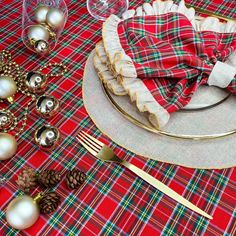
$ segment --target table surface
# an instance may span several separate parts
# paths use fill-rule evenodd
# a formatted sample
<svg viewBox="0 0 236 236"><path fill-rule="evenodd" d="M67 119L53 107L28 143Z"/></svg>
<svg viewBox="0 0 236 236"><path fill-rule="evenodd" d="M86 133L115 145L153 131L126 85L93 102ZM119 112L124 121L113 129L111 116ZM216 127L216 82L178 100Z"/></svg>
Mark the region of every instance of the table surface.
<svg viewBox="0 0 236 236"><path fill-rule="evenodd" d="M67 1L69 12L68 22L58 45L54 52L45 58L37 57L25 48L20 38L21 30L21 1L1 0L0 5L0 50L7 49L11 51L14 60L27 70L34 70L50 62L62 62L68 66L69 71L64 78L51 78L47 91L61 100L61 110L55 117L48 121L38 117L32 104L26 130L18 140L19 147L17 154L12 160L0 162L0 173L10 178L6 185L0 189L0 235L158 235L236 235L236 169L208 170L192 169L150 160L145 160L118 146L106 137L98 130L89 117L83 105L82 94L82 80L84 65L89 54L101 38L101 22L95 20L90 17L86 9L86 1ZM20 232L11 228L6 222L4 213L9 202L15 197L23 193L17 189L15 181L19 173L25 167L31 167L39 170L50 168L62 171L69 170L76 167L87 173L87 181L80 189L73 191L67 189L63 180L55 191L61 196L62 202L56 212L51 215L41 215L36 224L26 230ZM75 138L80 130L84 130L110 145L115 151L118 156L131 162L146 171L213 216L215 218L210 221L189 210L154 188L124 168L114 164L106 164L92 156L78 144ZM51 153L46 153L40 150L33 142L33 132L45 122L54 125L60 129L62 136L62 140L59 146ZM187 2L198 7L230 17L236 17L236 0L188 0ZM15 104L12 108L16 113L20 113L26 101L24 96L17 96ZM130 7L136 7L144 1L131 1ZM41 189L37 188L31 195L35 194Z"/></svg>

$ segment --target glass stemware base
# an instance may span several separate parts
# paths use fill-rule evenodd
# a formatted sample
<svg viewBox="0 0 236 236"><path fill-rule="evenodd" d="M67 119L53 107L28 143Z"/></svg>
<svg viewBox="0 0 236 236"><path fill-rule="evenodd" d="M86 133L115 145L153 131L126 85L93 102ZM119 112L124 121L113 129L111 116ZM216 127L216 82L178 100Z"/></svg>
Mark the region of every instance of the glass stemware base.
<svg viewBox="0 0 236 236"><path fill-rule="evenodd" d="M129 5L129 1L127 0L87 0L87 8L90 14L95 18L99 20L104 20L110 16L112 14L116 15L120 17L125 11L127 11Z"/></svg>

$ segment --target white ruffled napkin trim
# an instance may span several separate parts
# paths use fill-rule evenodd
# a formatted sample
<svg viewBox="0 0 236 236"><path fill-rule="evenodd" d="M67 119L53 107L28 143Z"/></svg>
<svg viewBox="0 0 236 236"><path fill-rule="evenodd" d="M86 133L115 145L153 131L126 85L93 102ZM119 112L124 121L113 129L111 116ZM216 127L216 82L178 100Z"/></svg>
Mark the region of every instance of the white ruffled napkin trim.
<svg viewBox="0 0 236 236"><path fill-rule="evenodd" d="M142 81L137 78L136 70L131 58L127 55L121 46L117 30L118 24L122 21L117 16L111 15L103 24L102 34L104 49L109 61L107 68L113 76L129 95L132 101L136 101L136 105L140 112L148 112L150 121L155 127L160 128L164 127L168 122L170 115L155 99ZM217 18L211 17L203 18L195 16L195 10L192 8L187 8L183 0L178 5L174 4L172 0L166 1L155 0L152 5L149 3L145 3L136 9L129 10L122 15L123 20L134 16L157 15L172 12L178 12L184 14L189 19L196 31L210 30L223 33L236 32L236 25L234 21L229 21L226 23L221 23ZM235 63L236 57L236 53L233 53L229 59L229 63ZM103 53L100 57L104 63L106 59Z"/></svg>
<svg viewBox="0 0 236 236"><path fill-rule="evenodd" d="M228 20L226 23L220 22L218 18L214 17L205 17L207 18L200 17L195 15L195 9L191 7L192 8L187 8L185 4L184 0L183 0L178 4L180 5L174 4L172 0L165 1L157 0L152 3L153 4L148 3L144 3L143 5L136 8L136 10L132 9L127 11L122 15L122 19L124 20L135 16L156 15L164 14L170 12L176 12L184 14L190 21L196 31L213 31L223 33L231 33L236 31L236 22L232 20Z"/></svg>
<svg viewBox="0 0 236 236"><path fill-rule="evenodd" d="M108 60L107 55L106 57L105 51L103 46L102 41L96 44L96 53L94 56L94 66L97 72L98 76L102 82L106 85L109 90L116 95L123 96L121 95L126 95L127 93L124 89L122 85L118 83L118 82L112 73L111 73L106 64Z"/></svg>
<svg viewBox="0 0 236 236"><path fill-rule="evenodd" d="M150 92L141 80L137 79L137 74L131 58L126 54L121 45L119 40L119 36L117 32L117 27L121 20L115 15L111 15L106 21L103 25L102 35L103 39L104 48L107 55L112 66L115 70L115 74L113 71L113 76L117 78L117 80L123 87L130 97L131 101L135 101L136 105L140 112L148 112L150 121L155 127L160 128L164 126L168 122L169 118L169 114L154 98Z"/></svg>

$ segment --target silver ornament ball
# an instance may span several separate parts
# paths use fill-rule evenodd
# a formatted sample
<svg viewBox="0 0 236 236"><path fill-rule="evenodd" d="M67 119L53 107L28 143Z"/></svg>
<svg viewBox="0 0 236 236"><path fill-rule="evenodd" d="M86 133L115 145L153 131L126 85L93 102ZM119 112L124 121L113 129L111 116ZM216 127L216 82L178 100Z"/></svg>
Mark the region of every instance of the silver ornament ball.
<svg viewBox="0 0 236 236"><path fill-rule="evenodd" d="M6 213L6 219L9 225L16 229L21 230L28 228L34 224L37 220L39 217L40 211L37 203L34 199L29 196L25 195L17 197L11 201L7 208Z"/></svg>
<svg viewBox="0 0 236 236"><path fill-rule="evenodd" d="M45 23L46 21L46 16L49 10L48 6L44 5L40 5L39 7L38 5L34 12L35 21L38 23Z"/></svg>
<svg viewBox="0 0 236 236"><path fill-rule="evenodd" d="M35 42L41 40L43 40L47 42L49 40L50 36L50 34L47 28L42 25L31 25L30 27L29 25L28 32L28 37L31 42Z"/></svg>
<svg viewBox="0 0 236 236"><path fill-rule="evenodd" d="M60 29L64 26L65 18L64 13L59 9L55 8L51 8L48 12L46 18L46 23L51 27L54 29Z"/></svg>
<svg viewBox="0 0 236 236"><path fill-rule="evenodd" d="M17 87L15 82L11 76L5 75L1 75L0 78L0 98L3 99L7 99L13 97L17 91Z"/></svg>
<svg viewBox="0 0 236 236"><path fill-rule="evenodd" d="M45 54L49 52L49 45L46 41L42 40L39 40L34 43L34 47L36 52L42 55L43 54Z"/></svg>
<svg viewBox="0 0 236 236"><path fill-rule="evenodd" d="M11 158L16 154L17 148L17 142L15 138L11 135L6 133L0 133L0 161L2 160L6 160Z"/></svg>
<svg viewBox="0 0 236 236"><path fill-rule="evenodd" d="M25 85L30 92L38 94L44 92L45 89L47 85L47 77L42 74L41 73L32 71L27 74L25 81Z"/></svg>
<svg viewBox="0 0 236 236"><path fill-rule="evenodd" d="M37 129L34 135L35 141L38 146L42 149L46 151L50 151L54 149L58 143L60 138L60 133L58 129L56 127L48 125L44 125Z"/></svg>
<svg viewBox="0 0 236 236"><path fill-rule="evenodd" d="M47 95L41 95L36 101L36 110L42 117L46 119L51 117L55 115L58 111L60 106L59 102L55 97Z"/></svg>

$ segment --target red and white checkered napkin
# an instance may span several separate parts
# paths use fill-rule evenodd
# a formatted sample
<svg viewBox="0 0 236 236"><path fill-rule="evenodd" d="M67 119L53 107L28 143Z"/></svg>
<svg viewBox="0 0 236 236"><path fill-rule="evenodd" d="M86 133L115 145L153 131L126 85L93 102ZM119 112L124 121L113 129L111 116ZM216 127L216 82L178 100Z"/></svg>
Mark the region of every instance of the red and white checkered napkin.
<svg viewBox="0 0 236 236"><path fill-rule="evenodd" d="M97 67L101 74L102 80L114 83L110 88L114 93L118 87L123 94L128 93L132 100L135 100L138 108L142 112L146 111L150 114L149 118L152 124L157 127L162 127L168 122L170 113L182 108L188 104L197 88L201 85L212 85L227 89L228 91L236 94L236 33L231 31L236 31L236 25L231 23L223 24L218 21L218 32L206 29L206 24L201 25L205 27L205 31L196 31L196 25L185 14L174 12L169 12L164 14L158 15L135 16L122 21L117 17L113 15L103 24L103 42L97 46L97 56L95 58L95 66L102 63L110 62L102 70ZM211 27L212 22L216 22L215 18L206 20ZM231 29L227 34L227 27Z"/></svg>

